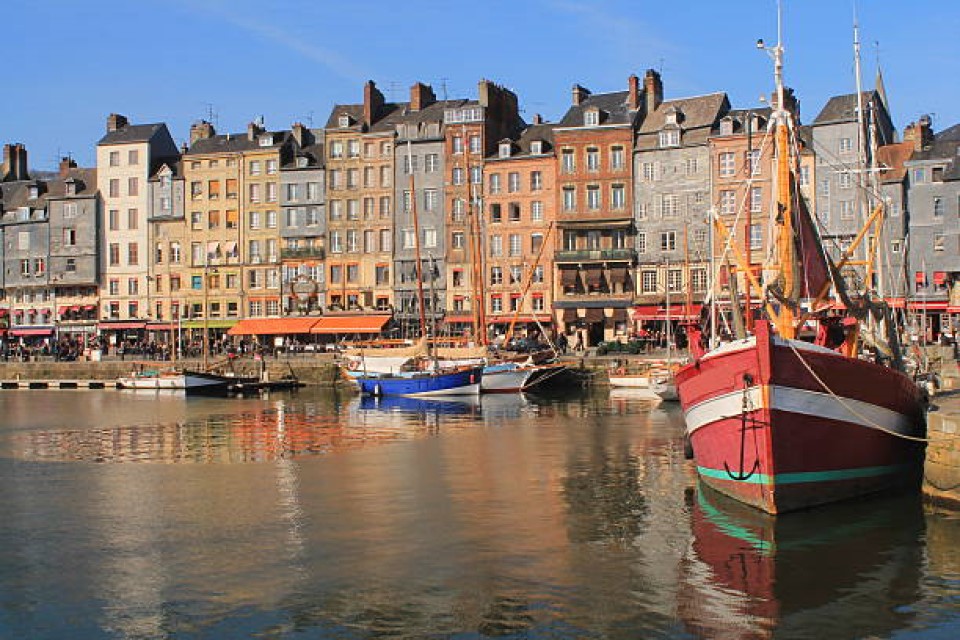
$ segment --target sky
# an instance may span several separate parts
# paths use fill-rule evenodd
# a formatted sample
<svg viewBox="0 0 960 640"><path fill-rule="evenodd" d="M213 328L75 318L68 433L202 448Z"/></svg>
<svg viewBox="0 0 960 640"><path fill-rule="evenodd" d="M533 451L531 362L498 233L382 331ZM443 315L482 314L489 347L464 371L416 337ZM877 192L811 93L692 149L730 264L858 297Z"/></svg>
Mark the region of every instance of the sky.
<svg viewBox="0 0 960 640"><path fill-rule="evenodd" d="M667 100L725 91L736 109L755 106L773 89L772 61L755 46L758 37L773 45L777 39L777 0L480 0L472 2L425 0L348 2L325 0L4 0L0 9L7 63L0 107L0 140L26 144L32 169L52 170L61 156L70 155L82 166L94 166L95 148L110 112L122 113L133 123L166 122L177 143L187 140L191 122L212 118L219 133L245 131L247 123L262 115L268 129L285 129L296 121L322 128L335 104L362 103L363 83L373 79L389 100L407 101L410 85L419 80L433 86L438 98L476 98L477 81L488 78L515 91L527 122L539 113L548 121L559 121L570 104L572 84L578 83L596 93L626 90L628 76L653 68L661 71ZM931 114L936 132L960 122L960 1L948 0L783 0L783 42L785 49L785 81L800 98L802 122L811 123L830 96L855 92L852 34L855 12L861 26L863 88L872 88L879 59L894 121L898 130L924 114Z"/></svg>

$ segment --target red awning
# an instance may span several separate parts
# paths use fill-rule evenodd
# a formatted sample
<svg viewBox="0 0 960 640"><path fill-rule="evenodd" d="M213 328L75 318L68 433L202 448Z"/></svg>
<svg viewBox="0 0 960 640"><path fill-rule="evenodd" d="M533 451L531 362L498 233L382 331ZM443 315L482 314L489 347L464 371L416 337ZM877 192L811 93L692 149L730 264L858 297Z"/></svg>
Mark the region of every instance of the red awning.
<svg viewBox="0 0 960 640"><path fill-rule="evenodd" d="M35 336L48 336L53 334L53 328L15 328L9 330L9 335L16 337Z"/></svg>
<svg viewBox="0 0 960 640"><path fill-rule="evenodd" d="M227 335L277 335L308 334L315 325L319 322L320 318L316 317L293 317L289 318L269 318L245 319L238 322L227 331Z"/></svg>
<svg viewBox="0 0 960 640"><path fill-rule="evenodd" d="M342 334L365 333L379 333L391 317L387 315L377 315L375 316L329 316L321 318L309 331L313 334Z"/></svg>
<svg viewBox="0 0 960 640"><path fill-rule="evenodd" d="M66 313L70 310L70 308L66 306L62 306L58 308L58 315L62 315Z"/></svg>
<svg viewBox="0 0 960 640"><path fill-rule="evenodd" d="M6 317L9 313L9 309L3 308L5 309L0 309L0 317Z"/></svg>
<svg viewBox="0 0 960 640"><path fill-rule="evenodd" d="M70 307L70 311L73 312L79 312L81 309L81 307L77 305L75 305Z"/></svg>
<svg viewBox="0 0 960 640"><path fill-rule="evenodd" d="M945 301L911 301L909 304L909 309L916 311L929 311L936 312L947 311L948 307L948 303Z"/></svg>
<svg viewBox="0 0 960 640"><path fill-rule="evenodd" d="M915 277L916 283L921 285L925 284L926 280L926 277L924 272L916 272Z"/></svg>
<svg viewBox="0 0 960 640"><path fill-rule="evenodd" d="M98 306L94 305L84 305L84 310L96 310Z"/></svg>
<svg viewBox="0 0 960 640"><path fill-rule="evenodd" d="M634 320L692 320L698 318L701 311L702 304L691 304L689 315L684 313L684 307L681 303L675 306L671 305L669 315L665 305L638 305L633 307L632 316Z"/></svg>
<svg viewBox="0 0 960 640"><path fill-rule="evenodd" d="M22 309L15 309L14 311L13 309L13 314L17 316L21 316L24 314L24 310Z"/></svg>
<svg viewBox="0 0 960 640"><path fill-rule="evenodd" d="M933 274L933 280L936 285L942 285L946 284L947 276L946 272L940 271L935 271Z"/></svg>

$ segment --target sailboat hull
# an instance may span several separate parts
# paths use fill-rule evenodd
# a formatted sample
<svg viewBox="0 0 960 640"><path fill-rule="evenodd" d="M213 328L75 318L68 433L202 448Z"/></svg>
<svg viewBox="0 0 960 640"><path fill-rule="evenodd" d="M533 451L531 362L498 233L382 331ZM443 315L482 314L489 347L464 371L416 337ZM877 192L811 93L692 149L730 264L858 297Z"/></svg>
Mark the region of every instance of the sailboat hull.
<svg viewBox="0 0 960 640"><path fill-rule="evenodd" d="M772 337L767 326L758 324L757 336L722 347L680 370L675 377L698 472L705 483L721 492L769 513L780 513L851 498L916 481L923 453L923 444L897 436L920 436L923 432L922 398L918 387L901 372L800 341Z"/></svg>
<svg viewBox="0 0 960 640"><path fill-rule="evenodd" d="M483 367L473 367L448 372L430 373L415 373L391 375L367 376L362 375L355 378L361 392L370 395L424 397L458 395L479 395L483 371Z"/></svg>

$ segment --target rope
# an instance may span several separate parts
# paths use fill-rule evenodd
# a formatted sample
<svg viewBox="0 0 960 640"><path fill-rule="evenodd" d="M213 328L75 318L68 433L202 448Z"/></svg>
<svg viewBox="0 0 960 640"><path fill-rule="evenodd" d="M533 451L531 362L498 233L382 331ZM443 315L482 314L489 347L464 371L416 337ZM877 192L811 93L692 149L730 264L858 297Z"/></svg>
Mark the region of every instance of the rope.
<svg viewBox="0 0 960 640"><path fill-rule="evenodd" d="M875 422L868 417L859 412L853 407L842 397L838 395L823 381L802 356L792 342L787 341L787 344L803 365L807 370L829 395L833 397L842 406L854 416L865 422L863 426L881 431L893 436L906 440L916 442L928 443L935 442L932 439L902 434L887 428ZM935 441L949 440L960 438L960 434L952 437L939 438Z"/></svg>

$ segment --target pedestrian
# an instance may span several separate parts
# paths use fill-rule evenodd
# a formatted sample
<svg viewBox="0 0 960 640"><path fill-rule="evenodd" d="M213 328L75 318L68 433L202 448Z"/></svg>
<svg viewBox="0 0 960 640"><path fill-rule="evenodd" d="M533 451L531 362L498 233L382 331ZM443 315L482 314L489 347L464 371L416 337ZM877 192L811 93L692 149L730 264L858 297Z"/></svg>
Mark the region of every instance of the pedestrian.
<svg viewBox="0 0 960 640"><path fill-rule="evenodd" d="M584 345L583 336L582 332L578 332L577 341L575 345L574 350L581 353L584 349Z"/></svg>

